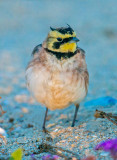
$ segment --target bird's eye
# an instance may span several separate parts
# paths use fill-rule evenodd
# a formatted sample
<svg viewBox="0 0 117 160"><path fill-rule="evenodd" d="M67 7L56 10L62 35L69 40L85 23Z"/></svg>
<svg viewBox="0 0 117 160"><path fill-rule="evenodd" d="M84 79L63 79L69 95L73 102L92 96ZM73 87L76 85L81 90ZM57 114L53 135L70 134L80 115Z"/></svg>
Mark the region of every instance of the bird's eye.
<svg viewBox="0 0 117 160"><path fill-rule="evenodd" d="M62 38L57 38L57 39L60 43L62 40Z"/></svg>

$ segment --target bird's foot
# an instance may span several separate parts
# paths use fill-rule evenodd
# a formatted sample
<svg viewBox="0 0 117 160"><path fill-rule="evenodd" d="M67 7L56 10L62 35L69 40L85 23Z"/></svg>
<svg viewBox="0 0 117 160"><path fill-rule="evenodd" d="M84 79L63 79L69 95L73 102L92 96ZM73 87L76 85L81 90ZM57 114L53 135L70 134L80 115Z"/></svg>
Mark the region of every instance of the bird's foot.
<svg viewBox="0 0 117 160"><path fill-rule="evenodd" d="M74 124L72 124L71 127L74 127Z"/></svg>
<svg viewBox="0 0 117 160"><path fill-rule="evenodd" d="M43 128L43 132L45 133L49 133L49 132L44 126Z"/></svg>

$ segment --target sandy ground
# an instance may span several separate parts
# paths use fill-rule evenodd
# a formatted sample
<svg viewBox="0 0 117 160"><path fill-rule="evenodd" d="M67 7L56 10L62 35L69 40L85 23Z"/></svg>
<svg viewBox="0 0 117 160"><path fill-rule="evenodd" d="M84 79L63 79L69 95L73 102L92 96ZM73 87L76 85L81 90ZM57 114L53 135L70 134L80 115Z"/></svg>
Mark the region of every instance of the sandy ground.
<svg viewBox="0 0 117 160"><path fill-rule="evenodd" d="M90 154L96 155L98 160L109 160L111 159L106 152L97 152L93 149L97 143L105 139L117 137L117 127L106 119L99 119L95 120L94 113L96 109L102 110L108 112L117 113L117 104L110 104L102 105L104 100L94 106L88 101L101 97L108 96L116 98L117 96L117 89L116 85L117 73L117 9L116 10L117 0L101 0L97 1L89 0L84 1L80 0L69 1L54 1L50 0L48 1L26 0L18 1L8 0L4 1L0 0L0 5L0 95L2 98L0 102L6 112L3 116L0 117L0 127L6 130L8 136L6 146L0 139L0 159L7 158L13 151L19 147L23 147L24 151L24 160L30 160L30 156L33 152L39 160L43 154L44 156L43 150L40 145L47 143L53 146L53 152L55 153L55 149L54 146L69 150L75 153L80 157L84 157ZM76 123L76 127L70 128L74 112L74 106L71 106L63 110L50 111L48 117L47 128L50 132L48 134L44 134L41 129L45 112L45 108L36 103L26 88L25 81L25 68L31 57L31 53L34 47L45 39L50 27L66 26L66 23L70 24L77 33L78 38L80 39L79 46L86 51L86 59L90 76L89 92L85 100L81 105ZM72 155L64 151L60 151L58 153L68 157ZM45 153L50 152L52 149L49 145L50 150L46 146Z"/></svg>

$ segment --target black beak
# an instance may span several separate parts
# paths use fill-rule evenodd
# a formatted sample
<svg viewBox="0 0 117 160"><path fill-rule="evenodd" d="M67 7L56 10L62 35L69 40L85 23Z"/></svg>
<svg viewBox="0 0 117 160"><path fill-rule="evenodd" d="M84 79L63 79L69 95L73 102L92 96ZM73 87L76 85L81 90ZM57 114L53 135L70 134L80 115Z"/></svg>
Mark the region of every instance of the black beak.
<svg viewBox="0 0 117 160"><path fill-rule="evenodd" d="M79 42L77 41L81 41L76 37L73 37L72 41Z"/></svg>

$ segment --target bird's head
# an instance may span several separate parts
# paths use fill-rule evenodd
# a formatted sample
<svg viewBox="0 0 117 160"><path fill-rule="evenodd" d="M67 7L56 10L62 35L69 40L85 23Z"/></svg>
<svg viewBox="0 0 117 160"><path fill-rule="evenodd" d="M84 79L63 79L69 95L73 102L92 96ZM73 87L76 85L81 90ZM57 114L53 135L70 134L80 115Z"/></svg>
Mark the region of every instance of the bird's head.
<svg viewBox="0 0 117 160"><path fill-rule="evenodd" d="M72 28L68 25L69 26L65 28L61 27L63 28L59 28L53 29L55 28L50 27L51 30L48 35L46 41L46 49L48 49L50 51L55 53L55 52L60 54L61 52L61 54L74 53L76 50L77 46L77 42L79 41L76 36L76 34Z"/></svg>

